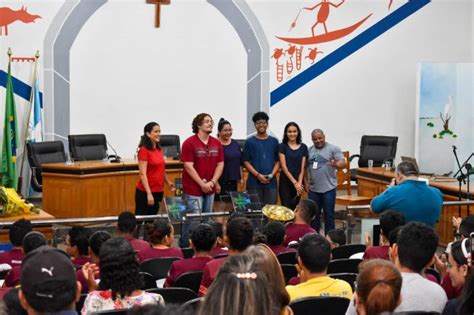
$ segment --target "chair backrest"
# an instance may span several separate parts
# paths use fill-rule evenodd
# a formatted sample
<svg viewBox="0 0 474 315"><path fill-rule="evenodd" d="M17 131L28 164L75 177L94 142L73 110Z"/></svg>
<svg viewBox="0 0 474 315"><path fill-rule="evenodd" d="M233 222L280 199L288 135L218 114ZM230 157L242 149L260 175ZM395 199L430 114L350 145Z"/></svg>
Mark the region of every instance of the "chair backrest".
<svg viewBox="0 0 474 315"><path fill-rule="evenodd" d="M338 297L307 297L305 298L297 299L289 304L289 306L293 311L295 315L304 315L311 314L326 315L324 314L333 315L345 314L349 304L350 300L346 298Z"/></svg>
<svg viewBox="0 0 474 315"><path fill-rule="evenodd" d="M288 284L289 280L294 277L298 276L298 273L295 264L281 264L282 271L285 279L285 283Z"/></svg>
<svg viewBox="0 0 474 315"><path fill-rule="evenodd" d="M143 287L140 289L145 290L150 289L157 288L157 284L155 279L153 275L147 272L140 272L141 276L142 274L143 282Z"/></svg>
<svg viewBox="0 0 474 315"><path fill-rule="evenodd" d="M156 293L161 295L165 301L166 304L182 304L186 302L198 298L197 293L187 288L171 287L166 288L160 288L148 290L146 291L149 292Z"/></svg>
<svg viewBox="0 0 474 315"><path fill-rule="evenodd" d="M70 154L72 159L79 160L101 160L107 157L107 143L106 138L104 134L85 134L81 135L68 135L69 144L69 148Z"/></svg>
<svg viewBox="0 0 474 315"><path fill-rule="evenodd" d="M88 294L89 293L81 293L80 296L79 300L76 303L75 307L78 314L81 314L82 309L86 298Z"/></svg>
<svg viewBox="0 0 474 315"><path fill-rule="evenodd" d="M160 138L160 145L162 148L164 156L169 157L176 159L179 159L181 154L180 139L179 135L161 135Z"/></svg>
<svg viewBox="0 0 474 315"><path fill-rule="evenodd" d="M167 275L172 263L180 258L177 257L165 257L161 258L154 258L145 260L140 263L140 271L149 273L153 276L155 280L160 279L166 278Z"/></svg>
<svg viewBox="0 0 474 315"><path fill-rule="evenodd" d="M354 292L355 288L355 284L357 277L358 274L356 273L335 273L331 274L328 274L328 276L332 278L337 279L343 280L350 284L353 292Z"/></svg>
<svg viewBox="0 0 474 315"><path fill-rule="evenodd" d="M119 310L108 310L95 312L89 313L92 315L100 315L104 314L113 315L127 315L129 310L127 309L121 309Z"/></svg>
<svg viewBox="0 0 474 315"><path fill-rule="evenodd" d="M225 258L223 257L228 257L228 253L223 253L213 256L214 259Z"/></svg>
<svg viewBox="0 0 474 315"><path fill-rule="evenodd" d="M47 163L58 163L66 161L66 156L63 143L60 141L46 141L48 142L43 142L27 143L28 161L33 170L37 181L40 185L42 184L41 169L41 165ZM33 186L34 190L41 191L41 187L37 187Z"/></svg>
<svg viewBox="0 0 474 315"><path fill-rule="evenodd" d="M188 301L183 304L182 309L185 311L189 310L193 313L197 312L197 311L199 307L203 301L203 297L199 297Z"/></svg>
<svg viewBox="0 0 474 315"><path fill-rule="evenodd" d="M193 248L189 247L185 248L181 248L181 250L183 254L183 256L185 259L192 258L194 254L194 252Z"/></svg>
<svg viewBox="0 0 474 315"><path fill-rule="evenodd" d="M368 167L368 160L374 160L373 166L380 167L384 162L389 160L393 162L396 154L397 148L398 137L388 136L380 136L364 135L361 139L360 152L360 156L358 162L359 167Z"/></svg>
<svg viewBox="0 0 474 315"><path fill-rule="evenodd" d="M330 261L328 267L327 273L329 274L338 273L358 273L358 266L362 261L362 259L336 259Z"/></svg>
<svg viewBox="0 0 474 315"><path fill-rule="evenodd" d="M173 287L179 287L188 288L194 291L194 292L198 293L201 281L203 275L203 271L194 271L190 272L187 272L180 275L175 281L173 285Z"/></svg>
<svg viewBox="0 0 474 315"><path fill-rule="evenodd" d="M337 190L345 190L347 195L352 195L351 179L350 164L349 160L350 154L349 156L349 151L345 151L344 150L343 155L346 161L346 166L342 169L336 169L337 186Z"/></svg>
<svg viewBox="0 0 474 315"><path fill-rule="evenodd" d="M296 264L297 262L296 256L296 252L284 252L277 255L276 256L280 264Z"/></svg>
<svg viewBox="0 0 474 315"><path fill-rule="evenodd" d="M366 246L363 244L350 244L346 245L343 245L336 247L332 249L332 259L339 259L350 258L353 254L363 252L365 252Z"/></svg>
<svg viewBox="0 0 474 315"><path fill-rule="evenodd" d="M235 140L239 145L242 152L246 141L246 139L235 139Z"/></svg>

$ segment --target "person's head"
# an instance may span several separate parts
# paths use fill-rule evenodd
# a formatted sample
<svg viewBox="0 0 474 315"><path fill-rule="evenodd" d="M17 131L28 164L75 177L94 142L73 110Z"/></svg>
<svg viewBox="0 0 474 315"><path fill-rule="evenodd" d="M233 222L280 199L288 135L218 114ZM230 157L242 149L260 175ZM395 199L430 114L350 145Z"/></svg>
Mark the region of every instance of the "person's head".
<svg viewBox="0 0 474 315"><path fill-rule="evenodd" d="M200 130L203 133L210 135L212 132L213 125L213 121L212 116L206 113L200 113L193 119L192 124L192 129L193 133L197 134Z"/></svg>
<svg viewBox="0 0 474 315"><path fill-rule="evenodd" d="M409 177L414 176L418 176L418 173L416 168L414 164L410 162L405 161L400 163L399 163L396 168L395 173L396 177L395 178L397 183L398 183L404 180Z"/></svg>
<svg viewBox="0 0 474 315"><path fill-rule="evenodd" d="M287 123L284 129L284 133L282 142L284 143L288 143L288 141L294 141L299 144L300 144L302 140L300 139L302 138L301 134L301 130L299 126L296 122L291 122Z"/></svg>
<svg viewBox="0 0 474 315"><path fill-rule="evenodd" d="M89 241L90 254L91 262L95 263L97 264L100 260L100 251L102 246L106 241L112 237L110 233L106 231L102 230L100 230L95 232L90 236Z"/></svg>
<svg viewBox="0 0 474 315"><path fill-rule="evenodd" d="M25 235L22 245L23 251L26 255L35 249L45 245L47 245L47 241L45 237L42 233L36 231L32 231Z"/></svg>
<svg viewBox="0 0 474 315"><path fill-rule="evenodd" d="M471 269L468 263L468 255L470 251L470 239L465 239L463 240L452 243L450 252L448 255L448 267L447 271L448 271L451 282L454 288L461 288L464 286L466 279L469 274Z"/></svg>
<svg viewBox="0 0 474 315"><path fill-rule="evenodd" d="M227 223L225 236L225 240L228 245L230 249L240 252L244 251L247 247L251 245L253 240L254 228L252 222L248 219L244 217L240 217L233 219Z"/></svg>
<svg viewBox="0 0 474 315"><path fill-rule="evenodd" d="M303 269L307 269L311 273L325 273L330 260L331 260L331 246L328 240L324 237L316 233L311 233L305 235L301 240L298 247L298 263Z"/></svg>
<svg viewBox="0 0 474 315"><path fill-rule="evenodd" d="M220 269L215 279L211 285L198 312L199 315L203 315L212 314L216 315L239 314L253 315L270 314L275 313L275 305L272 294L272 290L268 284L265 274L256 266L255 259L247 255L239 255L235 256L231 256Z"/></svg>
<svg viewBox="0 0 474 315"><path fill-rule="evenodd" d="M264 244L260 244L253 246L251 246L245 250L244 254L254 258L255 260L256 267L263 271L263 272L267 278L268 284L273 290L272 296L273 295L277 308L281 309L288 305L290 301L289 296L285 288L285 280L279 261L271 249Z"/></svg>
<svg viewBox="0 0 474 315"><path fill-rule="evenodd" d="M191 245L196 252L210 252L214 246L216 242L216 235L213 228L208 224L200 224L193 228L190 234Z"/></svg>
<svg viewBox="0 0 474 315"><path fill-rule="evenodd" d="M148 122L144 127L143 135L141 137L140 144L139 142L139 147L143 146L148 149L152 149L156 147L160 148L159 147L159 143L161 134L161 129L159 124L155 122Z"/></svg>
<svg viewBox="0 0 474 315"><path fill-rule="evenodd" d="M63 251L47 246L42 246L32 251L26 255L22 262L20 283L21 287L19 294L20 301L23 307L29 314L58 312L66 310L74 310L74 305L80 296L81 288L80 283L76 281L76 271L68 255Z"/></svg>
<svg viewBox="0 0 474 315"><path fill-rule="evenodd" d="M256 231L255 230L252 243L253 245L262 244L267 244L267 239L266 235L260 232Z"/></svg>
<svg viewBox="0 0 474 315"><path fill-rule="evenodd" d="M88 243L91 233L90 229L79 226L73 226L68 232L66 239L66 251L71 257L86 256L88 255Z"/></svg>
<svg viewBox="0 0 474 315"><path fill-rule="evenodd" d="M100 248L100 271L101 279L99 283L99 290L111 290L114 298L118 295L122 297L129 297L133 291L142 288L142 278L140 274L139 265L133 249L127 240L119 237L114 237L106 241Z"/></svg>
<svg viewBox="0 0 474 315"><path fill-rule="evenodd" d="M23 308L20 302L19 297L19 293L18 295L19 289L17 288L12 288L3 296L3 300L5 304L6 310L6 314L11 315L26 315L28 314Z"/></svg>
<svg viewBox="0 0 474 315"><path fill-rule="evenodd" d="M294 212L295 212L295 216L299 218L307 224L310 224L312 219L319 210L317 205L313 200L307 199L301 199Z"/></svg>
<svg viewBox="0 0 474 315"><path fill-rule="evenodd" d="M265 134L267 130L268 126L269 117L267 113L263 112L257 112L252 116L252 120L253 122L255 127L258 134Z"/></svg>
<svg viewBox="0 0 474 315"><path fill-rule="evenodd" d="M218 137L223 138L221 139L227 140L231 138L232 136L232 127L229 121L228 121L223 118L221 118L218 123Z"/></svg>
<svg viewBox="0 0 474 315"><path fill-rule="evenodd" d="M137 225L137 221L134 213L127 211L125 211L120 214L118 218L117 228L120 234L133 234L135 230Z"/></svg>
<svg viewBox="0 0 474 315"><path fill-rule="evenodd" d="M419 273L427 266L432 263L439 241L439 237L433 228L423 223L415 222L410 222L402 227L399 233L396 245L395 244L393 253L398 257L398 261L400 265L413 271Z"/></svg>
<svg viewBox="0 0 474 315"><path fill-rule="evenodd" d="M214 221L210 223L210 225L213 229L216 236L217 247L218 246L224 246L223 241L224 243L224 228L223 224L219 222Z"/></svg>
<svg viewBox="0 0 474 315"><path fill-rule="evenodd" d="M171 246L174 240L174 229L171 223L167 219L159 218L152 223L148 223L145 227L146 232L148 236L149 241L154 245L160 244L162 245Z"/></svg>
<svg viewBox="0 0 474 315"><path fill-rule="evenodd" d="M391 231L396 228L396 227L405 225L406 221L404 215L399 212L391 210L387 210L382 213L379 220L380 222L381 234L384 238L388 239L388 235L389 236ZM377 245L379 244L375 244L373 245Z"/></svg>
<svg viewBox="0 0 474 315"><path fill-rule="evenodd" d="M327 235L326 234L326 239L330 242L331 246L331 248L333 248L347 244L346 243L346 237L345 232L341 229L334 229L330 231L329 231Z"/></svg>
<svg viewBox="0 0 474 315"><path fill-rule="evenodd" d="M462 238L468 238L470 234L474 232L474 215L471 214L466 217L462 219L459 229L459 233L460 233Z"/></svg>
<svg viewBox="0 0 474 315"><path fill-rule="evenodd" d="M315 147L318 148L323 148L326 142L325 140L325 136L324 132L320 129L314 129L311 134L312 141Z"/></svg>
<svg viewBox="0 0 474 315"><path fill-rule="evenodd" d="M400 293L402 284L402 278L400 273L392 263L388 261L380 259L374 259L363 262L360 267L357 279L357 285L355 295L356 308L359 315L377 315L386 312L390 313L401 303L401 297Z"/></svg>
<svg viewBox="0 0 474 315"><path fill-rule="evenodd" d="M25 235L28 233L32 231L32 226L30 220L20 219L13 223L11 227L9 229L9 237L10 241L14 247L18 247L22 246L22 242Z"/></svg>
<svg viewBox="0 0 474 315"><path fill-rule="evenodd" d="M285 242L286 231L285 227L281 222L277 221L270 221L264 228L263 233L266 237L267 241L267 244L271 246L276 246L281 245Z"/></svg>

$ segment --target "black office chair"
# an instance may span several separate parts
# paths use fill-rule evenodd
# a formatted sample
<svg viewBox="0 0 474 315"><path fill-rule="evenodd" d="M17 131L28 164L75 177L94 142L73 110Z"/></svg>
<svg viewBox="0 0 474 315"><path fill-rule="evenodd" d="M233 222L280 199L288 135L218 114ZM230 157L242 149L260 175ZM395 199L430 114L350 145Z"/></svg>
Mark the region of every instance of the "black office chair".
<svg viewBox="0 0 474 315"><path fill-rule="evenodd" d="M186 302L182 305L182 309L185 311L190 311L190 313L196 313L199 307L203 301L203 299L202 297L198 297L198 298L193 299Z"/></svg>
<svg viewBox="0 0 474 315"><path fill-rule="evenodd" d="M140 271L149 273L153 276L155 280L166 278L167 275L172 263L180 258L176 257L164 257L162 258L154 258L145 260L140 263Z"/></svg>
<svg viewBox="0 0 474 315"><path fill-rule="evenodd" d="M246 139L235 139L235 140L239 145L242 152L246 141Z"/></svg>
<svg viewBox="0 0 474 315"><path fill-rule="evenodd" d="M284 252L277 255L276 256L280 264L293 264L293 265L297 263L296 254L296 252Z"/></svg>
<svg viewBox="0 0 474 315"><path fill-rule="evenodd" d="M42 192L42 178L41 174L42 170L41 165L47 163L58 163L66 161L66 156L63 143L60 141L50 141L46 142L27 143L28 160L32 171L31 184L34 190L38 192Z"/></svg>
<svg viewBox="0 0 474 315"><path fill-rule="evenodd" d="M354 254L358 253L365 252L366 246L363 244L350 244L346 245L343 245L336 247L332 249L332 259L340 259L349 258Z"/></svg>
<svg viewBox="0 0 474 315"><path fill-rule="evenodd" d="M328 267L327 273L329 274L340 273L358 273L358 267L359 265L362 261L362 259L336 259L330 261Z"/></svg>
<svg viewBox="0 0 474 315"><path fill-rule="evenodd" d="M218 259L228 257L228 253L223 253L213 256L214 259Z"/></svg>
<svg viewBox="0 0 474 315"><path fill-rule="evenodd" d="M327 315L344 315L348 307L350 299L339 297L306 297L304 298L298 299L290 303L289 306L293 311L294 315L305 315L310 314Z"/></svg>
<svg viewBox="0 0 474 315"><path fill-rule="evenodd" d="M353 292L355 291L355 284L357 277L358 274L356 273L334 273L332 274L328 274L328 276L332 278L337 279L343 280L350 284Z"/></svg>
<svg viewBox="0 0 474 315"><path fill-rule="evenodd" d="M197 293L198 293L203 274L203 271L193 271L191 272L187 272L182 274L177 278L173 284L173 287L177 287L188 288L192 290Z"/></svg>
<svg viewBox="0 0 474 315"><path fill-rule="evenodd" d="M158 288L157 287L156 281L153 275L147 272L140 272L140 276L141 274L143 278L143 286L140 288L143 290Z"/></svg>
<svg viewBox="0 0 474 315"><path fill-rule="evenodd" d="M392 163L392 166L396 155L397 147L398 137L388 136L377 136L365 135L361 137L360 154L355 154L350 156L349 161L351 162L354 158L358 157L358 167L368 167L368 160L373 160L373 167L381 167L384 163L388 161ZM357 173L357 169L351 169L351 180L356 180Z"/></svg>
<svg viewBox="0 0 474 315"><path fill-rule="evenodd" d="M285 284L288 284L289 280L294 277L298 277L298 273L295 265L293 264L281 264L282 271L285 279Z"/></svg>
<svg viewBox="0 0 474 315"><path fill-rule="evenodd" d="M180 141L179 135L161 135L160 140L160 145L162 148L164 156L173 158L174 159L178 160L180 157L181 152Z"/></svg>
<svg viewBox="0 0 474 315"><path fill-rule="evenodd" d="M198 298L197 293L187 288L169 287L167 288L160 288L148 290L146 291L148 292L160 294L163 298L166 304L182 304L186 302Z"/></svg>
<svg viewBox="0 0 474 315"><path fill-rule="evenodd" d="M92 315L127 315L129 310L127 309L123 309L119 310L108 310L95 312L89 313Z"/></svg>
<svg viewBox="0 0 474 315"><path fill-rule="evenodd" d="M81 135L68 135L70 155L72 159L80 161L93 160L100 160L104 159L108 157L107 152L107 143L106 138L104 134L85 134Z"/></svg>
<svg viewBox="0 0 474 315"><path fill-rule="evenodd" d="M189 247L185 248L181 248L181 250L183 254L183 256L185 259L192 258L194 254L194 252L193 248Z"/></svg>

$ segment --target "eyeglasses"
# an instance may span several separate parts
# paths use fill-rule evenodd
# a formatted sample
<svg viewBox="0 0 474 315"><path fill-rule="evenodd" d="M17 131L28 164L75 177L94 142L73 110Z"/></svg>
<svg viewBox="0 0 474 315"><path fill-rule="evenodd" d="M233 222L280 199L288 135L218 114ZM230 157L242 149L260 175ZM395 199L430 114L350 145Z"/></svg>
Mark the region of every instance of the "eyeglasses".
<svg viewBox="0 0 474 315"><path fill-rule="evenodd" d="M267 125L268 123L268 122L264 120L261 120L256 122L255 121L255 125Z"/></svg>

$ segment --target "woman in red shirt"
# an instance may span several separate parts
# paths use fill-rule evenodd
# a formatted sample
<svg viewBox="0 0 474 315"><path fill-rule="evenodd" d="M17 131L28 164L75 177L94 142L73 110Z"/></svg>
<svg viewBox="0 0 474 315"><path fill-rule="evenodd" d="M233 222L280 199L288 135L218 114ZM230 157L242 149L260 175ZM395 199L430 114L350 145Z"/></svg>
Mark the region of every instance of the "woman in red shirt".
<svg viewBox="0 0 474 315"><path fill-rule="evenodd" d="M159 124L155 122L150 122L144 126L144 133L141 138L139 145L138 156L138 163L140 179L137 184L135 198L136 208L135 215L152 215L157 214L161 202L163 197L164 185L165 180L171 191L175 190L174 184L168 179L165 173L165 162L161 148L159 144L161 132Z"/></svg>

